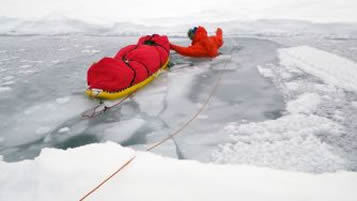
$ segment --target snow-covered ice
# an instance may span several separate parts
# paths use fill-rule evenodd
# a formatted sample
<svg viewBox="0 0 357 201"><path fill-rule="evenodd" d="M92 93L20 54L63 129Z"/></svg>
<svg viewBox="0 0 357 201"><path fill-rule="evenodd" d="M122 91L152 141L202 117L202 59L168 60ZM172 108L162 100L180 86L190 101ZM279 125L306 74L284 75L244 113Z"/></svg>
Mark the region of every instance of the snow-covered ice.
<svg viewBox="0 0 357 201"><path fill-rule="evenodd" d="M357 100L356 86L354 77L357 77L357 64L345 58L311 47L302 46L289 48L279 49L280 65L268 64L264 66L258 66L259 73L273 81L283 94L287 103L285 115L277 119L262 122L236 123L230 123L223 132L231 134L233 142L222 144L218 150L213 153L212 158L219 163L229 163L250 164L296 170L314 172L334 171L342 169L355 170L357 161L356 154L356 125L355 120L357 111L351 100Z"/></svg>
<svg viewBox="0 0 357 201"><path fill-rule="evenodd" d="M344 159L337 154L331 151L332 147L318 138L331 135L334 136L341 136L343 132L343 128L330 120L313 115L306 116L297 114L298 115L290 115L282 117L276 120L272 120L259 123L251 123L240 125L230 124L227 131L235 142L222 145L219 151L213 153L213 159L219 163L228 163L249 164L261 166L266 166L284 169L314 172L334 171L340 169L345 169L346 165Z"/></svg>

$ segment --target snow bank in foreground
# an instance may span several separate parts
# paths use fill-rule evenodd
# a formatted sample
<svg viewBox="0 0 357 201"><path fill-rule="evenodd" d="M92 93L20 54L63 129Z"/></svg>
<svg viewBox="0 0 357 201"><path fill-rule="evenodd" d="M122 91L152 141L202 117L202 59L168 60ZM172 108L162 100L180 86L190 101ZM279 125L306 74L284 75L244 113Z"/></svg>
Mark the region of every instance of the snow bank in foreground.
<svg viewBox="0 0 357 201"><path fill-rule="evenodd" d="M317 175L268 169L248 166L221 165L205 164L193 161L181 161L174 159L164 158L151 153L137 152L113 143L94 144L65 151L54 149L44 149L39 157L34 160L30 160L13 163L0 162L0 180L5 182L0 182L0 197L4 200L28 201L33 200L39 201L58 200L77 200L134 155L138 156L130 165L86 200L148 200L207 200L242 200L246 201L253 200L287 200L292 201L296 200L353 201L357 196L355 189L357 185L357 173L347 172L330 173Z"/></svg>
<svg viewBox="0 0 357 201"><path fill-rule="evenodd" d="M347 59L311 47L304 46L291 48L279 49L280 65L270 64L258 67L259 72L265 77L273 81L282 93L286 102L286 110L284 116L275 120L247 123L237 122L229 123L222 132L230 134L232 142L223 144L212 154L213 160L219 163L227 163L250 164L261 166L310 172L321 172L341 170L355 170L357 166L357 121L357 109L353 103L357 98L357 64Z"/></svg>

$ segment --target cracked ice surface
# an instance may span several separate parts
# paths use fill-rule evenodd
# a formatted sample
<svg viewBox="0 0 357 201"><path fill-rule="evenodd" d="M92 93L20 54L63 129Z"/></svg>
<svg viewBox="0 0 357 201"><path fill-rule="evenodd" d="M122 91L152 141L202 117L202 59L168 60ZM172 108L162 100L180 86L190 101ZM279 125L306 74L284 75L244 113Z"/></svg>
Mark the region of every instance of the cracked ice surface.
<svg viewBox="0 0 357 201"><path fill-rule="evenodd" d="M283 107L282 97L272 83L261 77L255 66L275 61L277 55L275 50L279 47L276 43L263 40L244 38L227 38L225 46L221 50L223 54L213 60L209 59L191 59L172 54L171 60L176 64L170 72L165 72L157 79L119 107L112 109L104 115L91 119L80 119L80 113L98 103L89 99L83 94L86 84L86 72L91 63L105 56L114 55L119 48L137 41L137 37L121 37L65 36L21 36L14 38L4 36L0 38L0 42L7 54L0 54L1 68L6 70L0 74L0 81L3 85L0 91L0 127L2 128L0 146L0 152L5 161L16 161L36 157L44 147L54 147L64 149L110 140L132 148L142 150L178 129L196 113L208 97L220 73L223 78L207 109L180 135L164 144L156 153L182 159L193 159L209 162L211 152L219 144L228 140L228 135L219 135L215 133L224 127L225 123L238 120L259 121L278 118ZM187 43L186 39L172 37L172 40L180 44ZM88 50L101 50L91 54L83 54ZM29 73L23 75L22 70ZM17 51L22 48L27 51Z"/></svg>
<svg viewBox="0 0 357 201"><path fill-rule="evenodd" d="M241 124L234 122L227 125L222 132L231 134L232 142L223 144L212 154L213 160L219 163L235 163L250 164L294 170L314 172L334 171L342 169L356 170L357 162L357 124L355 120L357 116L357 110L354 104L357 98L355 89L357 73L357 64L345 58L311 47L301 46L302 47L285 48L279 50L280 65L267 64L258 68L262 75L273 82L282 92L286 102L286 114L278 119L255 123Z"/></svg>

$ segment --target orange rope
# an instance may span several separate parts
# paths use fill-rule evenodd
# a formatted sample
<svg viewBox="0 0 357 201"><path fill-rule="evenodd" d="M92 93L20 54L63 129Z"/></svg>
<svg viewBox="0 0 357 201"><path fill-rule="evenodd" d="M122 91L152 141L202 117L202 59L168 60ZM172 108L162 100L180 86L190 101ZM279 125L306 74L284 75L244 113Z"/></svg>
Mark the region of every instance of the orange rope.
<svg viewBox="0 0 357 201"><path fill-rule="evenodd" d="M131 158L125 163L120 167L113 173L105 179L98 185L90 191L79 200L79 201L83 201L84 200L90 195L93 193L103 185L107 182L113 177L117 174L123 169L131 163L136 157L137 156L134 156Z"/></svg>
<svg viewBox="0 0 357 201"><path fill-rule="evenodd" d="M174 132L155 144L146 149L146 151L150 151L156 148L165 142L177 135L196 119L199 114L204 110L213 96L213 95L217 89L221 80L223 72L221 70L218 78L209 96L201 107L184 125ZM103 185L107 182L117 174L131 163L136 157L135 155L131 158L120 167L113 173L105 179L98 185L81 198L79 201L83 201L85 199L100 188ZM226 66L228 62L226 62L223 69L225 69Z"/></svg>
<svg viewBox="0 0 357 201"><path fill-rule="evenodd" d="M216 82L209 96L201 107L184 125L174 132L162 140L158 142L150 147L146 149L146 151L150 151L154 149L162 144L168 140L172 138L177 135L183 130L192 122L196 119L199 114L204 110L213 96L218 87L222 77L222 72L221 70L219 77Z"/></svg>

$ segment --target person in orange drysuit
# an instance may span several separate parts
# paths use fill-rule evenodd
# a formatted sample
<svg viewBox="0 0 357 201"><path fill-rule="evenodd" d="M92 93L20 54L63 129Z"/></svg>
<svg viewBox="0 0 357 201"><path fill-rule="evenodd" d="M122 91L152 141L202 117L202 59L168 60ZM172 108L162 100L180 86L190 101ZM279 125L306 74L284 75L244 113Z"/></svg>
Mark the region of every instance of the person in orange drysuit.
<svg viewBox="0 0 357 201"><path fill-rule="evenodd" d="M197 57L210 57L212 58L217 56L218 54L218 50L223 44L223 39L222 37L223 33L221 28L217 28L215 36L208 36L206 31L204 27L200 26L199 27L195 27L189 30L188 32L188 36L192 41L191 46L187 47L183 47L175 45L171 43L170 44L170 49L171 49L184 56Z"/></svg>

